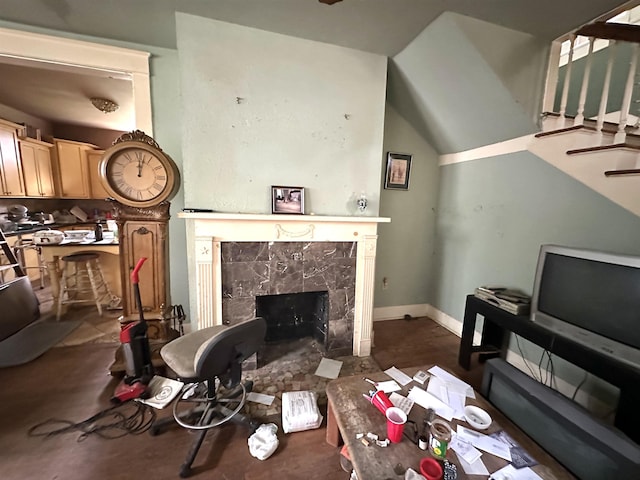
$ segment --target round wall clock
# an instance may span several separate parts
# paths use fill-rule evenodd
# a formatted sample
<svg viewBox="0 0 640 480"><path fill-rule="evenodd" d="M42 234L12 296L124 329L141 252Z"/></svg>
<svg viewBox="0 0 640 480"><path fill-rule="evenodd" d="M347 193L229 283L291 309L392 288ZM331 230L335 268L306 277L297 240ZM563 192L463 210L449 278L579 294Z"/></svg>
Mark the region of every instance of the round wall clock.
<svg viewBox="0 0 640 480"><path fill-rule="evenodd" d="M136 207L149 207L171 199L178 191L180 183L180 176L178 168L171 158L165 154L153 138L149 137L140 130L124 134L114 142L112 146L106 150L101 160L99 167L101 182L107 191L114 199L123 204Z"/></svg>

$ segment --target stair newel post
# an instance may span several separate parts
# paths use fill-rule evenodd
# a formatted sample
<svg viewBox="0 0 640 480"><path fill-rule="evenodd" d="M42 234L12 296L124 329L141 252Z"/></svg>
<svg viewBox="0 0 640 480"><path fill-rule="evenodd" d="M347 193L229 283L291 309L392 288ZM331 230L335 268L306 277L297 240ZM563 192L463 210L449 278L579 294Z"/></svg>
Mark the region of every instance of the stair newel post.
<svg viewBox="0 0 640 480"><path fill-rule="evenodd" d="M604 118L606 111L610 87L611 77L617 44L617 41L610 41L609 46L609 56L604 80L603 84L602 93L596 125L596 129L599 134L601 134L604 123Z"/></svg>
<svg viewBox="0 0 640 480"><path fill-rule="evenodd" d="M639 46L636 42L632 46L631 58L624 95L621 107L620 118L618 126L618 130L614 138L614 143L624 143L626 138L626 127L632 96L636 71Z"/></svg>
<svg viewBox="0 0 640 480"><path fill-rule="evenodd" d="M565 114L567 111L567 99L569 96L569 83L571 79L571 68L573 64L573 46L576 40L576 36L572 34L569 40L569 57L567 61L567 72L564 77L564 84L562 87L562 98L560 102L560 116L558 120L559 125L557 126L560 128L564 127L566 121Z"/></svg>
<svg viewBox="0 0 640 480"><path fill-rule="evenodd" d="M582 83L578 106L577 114L573 125L583 124L584 120L584 112L588 87L592 64L593 58L593 50L595 38L593 37L589 37L589 48Z"/></svg>

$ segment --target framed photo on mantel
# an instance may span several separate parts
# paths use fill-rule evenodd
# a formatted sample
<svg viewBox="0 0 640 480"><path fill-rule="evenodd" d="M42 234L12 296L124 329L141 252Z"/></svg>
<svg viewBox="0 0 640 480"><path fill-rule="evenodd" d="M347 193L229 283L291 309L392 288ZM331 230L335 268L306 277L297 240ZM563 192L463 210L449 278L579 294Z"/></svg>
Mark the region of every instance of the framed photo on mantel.
<svg viewBox="0 0 640 480"><path fill-rule="evenodd" d="M272 198L272 214L304 214L304 188L300 187L280 186L271 186Z"/></svg>
<svg viewBox="0 0 640 480"><path fill-rule="evenodd" d="M412 159L412 155L399 153L388 152L384 188L387 189L393 189L408 190L411 163Z"/></svg>

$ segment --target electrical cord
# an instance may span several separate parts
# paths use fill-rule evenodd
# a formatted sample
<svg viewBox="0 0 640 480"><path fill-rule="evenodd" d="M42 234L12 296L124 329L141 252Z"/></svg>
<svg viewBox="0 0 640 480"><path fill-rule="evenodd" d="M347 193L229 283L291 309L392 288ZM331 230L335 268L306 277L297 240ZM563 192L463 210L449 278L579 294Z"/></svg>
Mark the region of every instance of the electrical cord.
<svg viewBox="0 0 640 480"><path fill-rule="evenodd" d="M580 389L586 381L588 377L588 373L586 370L584 373L584 376L580 383L577 386L571 398L572 401L575 401L577 394Z"/></svg>
<svg viewBox="0 0 640 480"><path fill-rule="evenodd" d="M114 439L129 435L139 435L148 430L156 419L156 413L154 409L139 402L129 401L108 408L81 422L77 423L62 419L49 419L28 429L28 435L35 437L41 436L48 437L73 431L81 432L76 442L83 441L92 434L105 439ZM132 413L130 407L135 407Z"/></svg>
<svg viewBox="0 0 640 480"><path fill-rule="evenodd" d="M536 376L534 372L526 359L519 342L519 335L514 335L516 340L517 346L520 354L526 366L534 379L541 382L542 381L541 377L539 380Z"/></svg>

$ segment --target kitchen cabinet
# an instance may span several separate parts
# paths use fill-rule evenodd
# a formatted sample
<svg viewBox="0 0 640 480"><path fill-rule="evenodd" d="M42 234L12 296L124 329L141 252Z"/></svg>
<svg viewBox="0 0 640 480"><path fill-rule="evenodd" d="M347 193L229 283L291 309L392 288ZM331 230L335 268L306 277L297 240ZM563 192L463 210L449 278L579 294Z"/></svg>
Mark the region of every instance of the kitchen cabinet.
<svg viewBox="0 0 640 480"><path fill-rule="evenodd" d="M24 181L22 171L17 138L17 130L23 126L0 119L0 196L23 197L25 194Z"/></svg>
<svg viewBox="0 0 640 480"><path fill-rule="evenodd" d="M104 150L96 150L87 152L88 167L89 171L90 184L91 198L96 199L105 199L109 197L108 193L104 188L100 180L99 167L100 162L104 153Z"/></svg>
<svg viewBox="0 0 640 480"><path fill-rule="evenodd" d="M25 192L26 196L35 197L55 197L55 187L52 167L51 152L51 148L53 144L32 139L27 138L19 140L19 145L25 184Z"/></svg>
<svg viewBox="0 0 640 480"><path fill-rule="evenodd" d="M98 148L94 145L82 142L58 139L54 139L54 148L52 149L54 160L53 164L57 187L58 196L62 198L72 198L76 199L91 198L91 184L88 157L88 153Z"/></svg>

